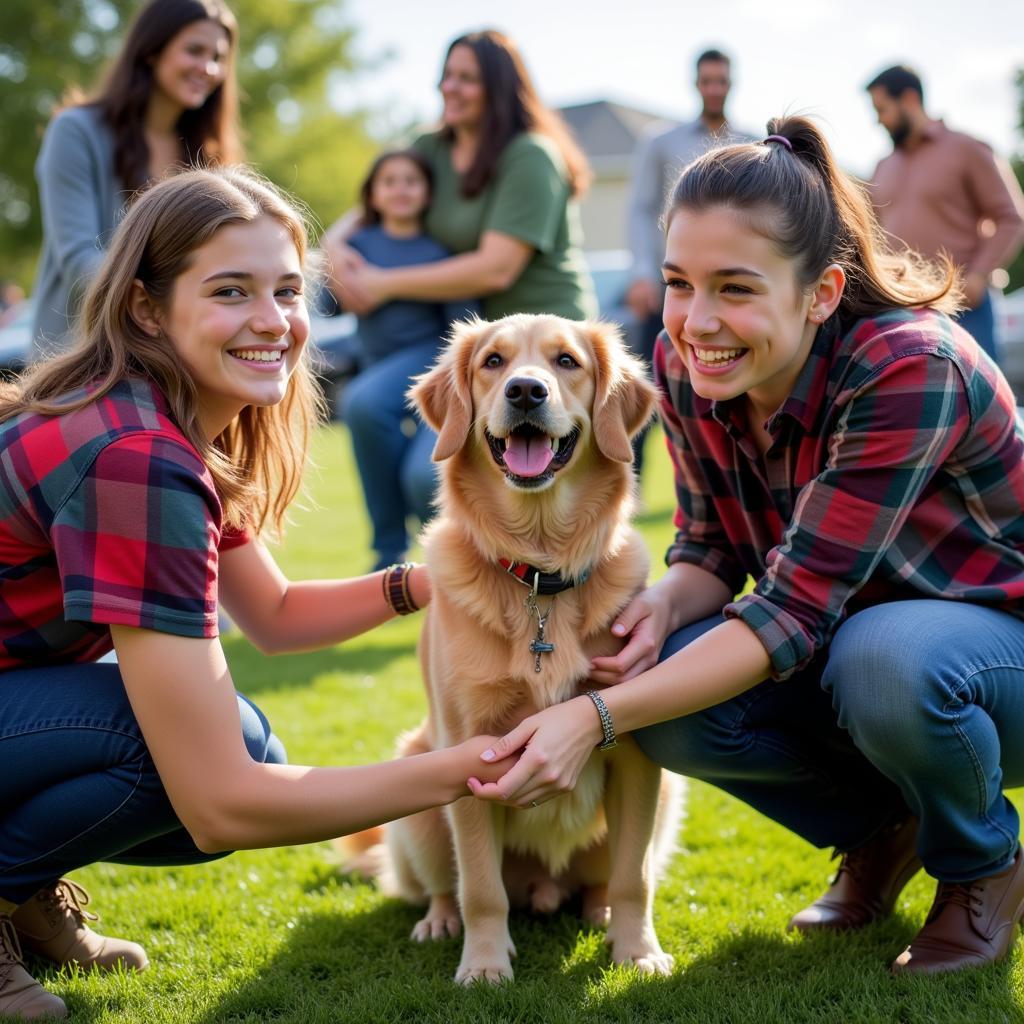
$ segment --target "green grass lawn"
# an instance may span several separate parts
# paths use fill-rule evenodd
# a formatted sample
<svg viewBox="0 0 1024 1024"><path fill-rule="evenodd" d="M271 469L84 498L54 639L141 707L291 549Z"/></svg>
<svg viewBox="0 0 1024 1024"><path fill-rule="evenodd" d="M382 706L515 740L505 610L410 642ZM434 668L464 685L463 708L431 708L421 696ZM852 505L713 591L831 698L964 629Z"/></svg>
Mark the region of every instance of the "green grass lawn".
<svg viewBox="0 0 1024 1024"><path fill-rule="evenodd" d="M326 844L237 854L210 866L147 870L102 864L77 873L103 913L102 929L143 942L153 964L144 976L83 977L30 965L69 1004L74 1021L191 1024L230 1022L563 1022L898 1022L1024 1021L1024 956L1019 952L999 968L936 980L893 979L886 968L922 923L934 889L922 874L906 889L895 917L854 936L805 939L784 933L789 915L819 894L831 875L829 852L817 850L713 788L693 783L679 853L658 893L654 916L663 946L675 956L676 970L670 979L646 979L611 965L600 933L584 930L569 912L544 920L514 915L511 930L519 952L513 986L464 990L450 982L459 958L459 942L416 946L407 940L418 911L382 896L371 886L339 877ZM293 657L263 658L235 634L224 641L237 686L264 708L297 764L352 764L390 756L396 733L418 721L425 708L414 650L419 622L416 617L392 623L342 648ZM368 567L368 530L345 439L338 427L319 433L315 453L320 469L310 479L311 506L298 511L278 559L292 578L356 574ZM671 480L658 435L650 437L641 526L657 565L671 533Z"/></svg>

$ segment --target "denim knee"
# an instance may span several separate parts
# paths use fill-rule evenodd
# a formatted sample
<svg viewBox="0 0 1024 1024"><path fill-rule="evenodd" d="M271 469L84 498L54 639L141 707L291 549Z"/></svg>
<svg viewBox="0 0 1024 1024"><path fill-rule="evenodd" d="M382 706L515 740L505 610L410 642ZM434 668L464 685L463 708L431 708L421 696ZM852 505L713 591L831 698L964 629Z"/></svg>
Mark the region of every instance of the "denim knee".
<svg viewBox="0 0 1024 1024"><path fill-rule="evenodd" d="M880 605L857 613L839 628L832 642L820 685L830 694L839 725L850 733L859 749L872 760L877 755L888 760L924 752L930 731L925 726L943 717L944 711L955 697L953 681L946 678L934 656L935 646L926 639L918 629L908 631L886 614L888 605Z"/></svg>
<svg viewBox="0 0 1024 1024"><path fill-rule="evenodd" d="M237 699L244 742L252 760L263 763L288 763L284 746L272 730L268 720L262 711L244 695L237 693Z"/></svg>

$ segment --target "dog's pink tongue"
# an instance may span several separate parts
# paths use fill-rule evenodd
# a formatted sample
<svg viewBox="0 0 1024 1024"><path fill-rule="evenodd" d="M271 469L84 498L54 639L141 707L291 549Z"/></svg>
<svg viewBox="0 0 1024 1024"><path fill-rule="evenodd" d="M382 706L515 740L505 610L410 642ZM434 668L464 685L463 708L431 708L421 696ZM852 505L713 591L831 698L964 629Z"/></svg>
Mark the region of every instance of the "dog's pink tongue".
<svg viewBox="0 0 1024 1024"><path fill-rule="evenodd" d="M543 435L527 436L518 436L513 434L507 438L504 459L506 467L513 473L521 477L536 477L543 473L549 465L553 457L549 438Z"/></svg>

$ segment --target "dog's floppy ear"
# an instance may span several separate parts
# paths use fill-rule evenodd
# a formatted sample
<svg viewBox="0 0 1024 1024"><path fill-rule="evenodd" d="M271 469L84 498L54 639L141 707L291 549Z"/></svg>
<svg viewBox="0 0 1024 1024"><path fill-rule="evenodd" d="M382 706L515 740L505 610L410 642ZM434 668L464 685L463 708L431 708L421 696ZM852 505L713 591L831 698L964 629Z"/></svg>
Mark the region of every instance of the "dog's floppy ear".
<svg viewBox="0 0 1024 1024"><path fill-rule="evenodd" d="M619 329L612 324L600 321L590 321L583 325L594 354L596 373L596 389L593 417L594 438L600 451L609 459L625 463L634 461L630 440L651 418L657 402L657 390L651 382L642 363L626 351Z"/></svg>
<svg viewBox="0 0 1024 1024"><path fill-rule="evenodd" d="M468 437L472 419L472 399L469 380L469 363L478 337L488 323L478 319L454 324L446 347L432 368L416 378L407 393L407 401L417 409L426 424L439 435L433 453L433 461L440 462L449 458L462 448Z"/></svg>

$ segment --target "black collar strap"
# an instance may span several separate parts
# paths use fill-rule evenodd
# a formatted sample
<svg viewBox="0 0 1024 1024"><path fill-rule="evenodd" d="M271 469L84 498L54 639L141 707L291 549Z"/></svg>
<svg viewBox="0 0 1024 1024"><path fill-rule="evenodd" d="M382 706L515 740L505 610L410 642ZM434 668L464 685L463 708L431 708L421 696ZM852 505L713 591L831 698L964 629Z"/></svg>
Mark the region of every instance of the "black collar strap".
<svg viewBox="0 0 1024 1024"><path fill-rule="evenodd" d="M560 572L545 572L528 564L501 558L498 563L514 578L540 595L554 595L582 584L589 578L590 569L586 569L577 577L563 578Z"/></svg>

